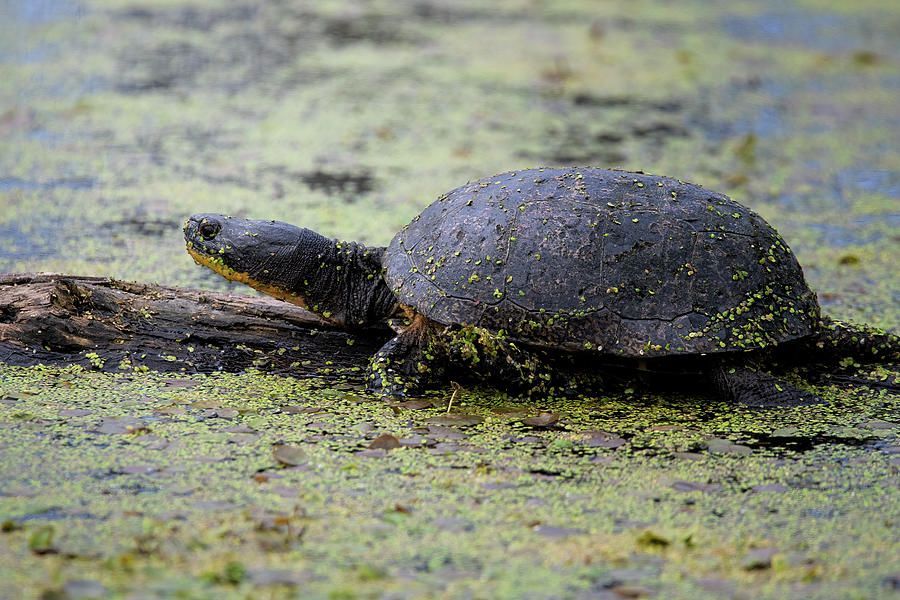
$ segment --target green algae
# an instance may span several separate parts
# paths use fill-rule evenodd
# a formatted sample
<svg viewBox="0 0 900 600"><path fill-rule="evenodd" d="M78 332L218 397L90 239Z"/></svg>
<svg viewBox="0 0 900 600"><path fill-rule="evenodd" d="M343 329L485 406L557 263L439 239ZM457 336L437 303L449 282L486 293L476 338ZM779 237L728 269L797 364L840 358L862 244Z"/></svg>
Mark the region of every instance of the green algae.
<svg viewBox="0 0 900 600"><path fill-rule="evenodd" d="M660 4L636 14L628 4L611 4L587 21L578 2L523 13L514 5L440 7L412 18L403 3L375 3L360 14L339 2L317 5L299 17L291 6L229 11L208 5L169 2L144 12L129 9L129 2L90 2L77 24L52 20L30 25L32 36L10 36L12 56L26 55L37 39L56 48L36 61L13 62L0 97L4 129L2 175L40 186L72 176L93 177L95 184L57 199L15 187L3 191L14 210L3 215L4 223L34 230L49 221L48 237L65 222L73 232L68 243L34 259L0 257L3 270L55 270L138 279L150 274L166 282L197 283L190 260L178 252L177 228L187 214L208 210L298 223L337 237L381 244L431 199L472 177L540 163L590 163L669 173L725 191L759 209L769 196L828 190L821 173L868 164L875 169L897 170L897 154L891 129L882 125L893 115L892 62L885 59L863 70L846 57L799 44L769 44L723 37L716 24L730 16L752 17L759 7L686 5L675 11ZM303 180L317 168L337 177L374 173L375 186L334 203L332 194ZM241 43L257 45L242 56L234 33L242 22L272 29L266 38L251 28ZM749 132L755 134L755 160L750 164L731 152ZM792 242L794 232L780 216L792 210L762 211ZM877 13L854 18L880 33L889 21ZM151 219L166 227L151 236L133 224ZM174 74L165 66L179 51L191 58ZM828 161L828 169L813 168L793 156ZM833 223L844 214L844 206L817 218ZM100 208L100 222L86 218ZM119 35L95 35L114 29Z"/></svg>
<svg viewBox="0 0 900 600"><path fill-rule="evenodd" d="M325 597L340 588L357 598L406 588L408 597L432 597L438 588L448 597L473 593L515 598L529 580L541 597L567 597L621 583L617 571L638 571L633 582L675 597L688 593L714 598L698 583L709 577L754 589L758 597L833 597L828 589L852 589L877 597L891 566L873 558L898 542L889 522L896 522L896 450L900 445L900 396L822 388L829 405L757 412L676 396L545 398L536 403L514 404L487 390L459 390L447 419L448 392L431 395L432 408L404 409L325 380L226 374L184 378L98 374L84 369L4 368L0 374L0 418L5 478L1 498L3 589L33 594L88 575L117 597L138 589L160 596L217 594L234 598L282 580L284 596ZM743 556L760 547L775 549L771 565L747 569ZM549 428L525 426L521 416L543 411L560 415ZM403 444L394 450L370 450L372 440L388 432ZM280 443L300 450L285 469L272 452ZM153 588L160 573L166 573L167 588Z"/></svg>
<svg viewBox="0 0 900 600"><path fill-rule="evenodd" d="M208 287L225 285L204 275L183 251L180 226L187 215L207 210L296 223L339 238L382 244L439 194L491 173L544 164L581 163L665 173L724 192L762 214L787 240L828 315L898 328L896 181L900 160L896 139L897 9L882 2L641 3L527 2L429 4L322 2L302 7L277 2L247 13L211 1L85 1L80 19L0 20L4 74L0 95L0 271L67 271ZM889 597L896 592L897 502L898 396L879 389L815 384L826 405L767 411L737 409L698 397L649 395L631 390L602 397L540 398L518 405L490 390L460 390L446 419L452 389L436 391L430 409L395 408L360 393L355 373L302 380L255 374L175 377L0 366L0 596L24 597L92 589L107 597L518 598L528 589L535 598L637 596L716 598L743 593L762 598ZM274 444L298 445L309 461L284 469L271 454ZM849 373L897 383L893 369L848 366ZM521 419L544 412L560 416L550 427L528 427ZM402 449L369 449L383 432L401 439Z"/></svg>

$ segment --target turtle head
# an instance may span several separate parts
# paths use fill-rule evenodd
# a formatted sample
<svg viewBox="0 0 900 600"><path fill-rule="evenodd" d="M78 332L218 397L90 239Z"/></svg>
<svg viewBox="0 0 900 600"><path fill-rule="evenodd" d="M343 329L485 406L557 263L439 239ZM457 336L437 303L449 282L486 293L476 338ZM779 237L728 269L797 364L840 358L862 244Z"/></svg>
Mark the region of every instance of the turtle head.
<svg viewBox="0 0 900 600"><path fill-rule="evenodd" d="M209 268L230 280L241 282L267 294L310 310L334 325L353 327L364 326L388 317L396 311L397 301L381 276L384 248L368 248L360 244L329 239L311 230L276 221L245 219L216 214L197 214L189 218L184 227L187 250L197 263Z"/></svg>
<svg viewBox="0 0 900 600"><path fill-rule="evenodd" d="M278 221L252 220L210 213L191 216L184 225L184 235L188 252L197 263L207 267L228 279L246 284L265 293L307 308L307 303L301 284L304 257L316 257L315 248L327 244L326 239L313 231Z"/></svg>

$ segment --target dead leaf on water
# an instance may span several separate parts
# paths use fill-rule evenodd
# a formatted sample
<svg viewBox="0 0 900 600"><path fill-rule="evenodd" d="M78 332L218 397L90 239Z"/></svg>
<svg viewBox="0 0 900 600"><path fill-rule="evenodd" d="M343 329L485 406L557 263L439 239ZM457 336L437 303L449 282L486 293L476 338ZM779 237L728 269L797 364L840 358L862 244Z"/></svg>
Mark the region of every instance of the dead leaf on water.
<svg viewBox="0 0 900 600"><path fill-rule="evenodd" d="M678 459L685 460L702 460L704 457L704 455L699 453L693 452L683 452L677 451L673 452L673 456Z"/></svg>
<svg viewBox="0 0 900 600"><path fill-rule="evenodd" d="M516 444L530 444L541 443L542 438L534 435L529 435L519 436L511 434L506 434L502 438Z"/></svg>
<svg viewBox="0 0 900 600"><path fill-rule="evenodd" d="M63 597L68 598L82 598L86 599L93 598L104 598L108 596L108 588L101 583L93 580L79 579L81 580L70 580L65 583L63 587Z"/></svg>
<svg viewBox="0 0 900 600"><path fill-rule="evenodd" d="M409 400L404 402L400 402L391 405L410 410L418 410L430 408L435 404L433 402L424 400Z"/></svg>
<svg viewBox="0 0 900 600"><path fill-rule="evenodd" d="M611 587L611 591L621 598L632 599L655 596L657 592L653 589L645 586L634 584L622 584Z"/></svg>
<svg viewBox="0 0 900 600"><path fill-rule="evenodd" d="M323 413L327 411L323 408L295 405L285 405L281 407L282 411L288 414L302 414Z"/></svg>
<svg viewBox="0 0 900 600"><path fill-rule="evenodd" d="M513 489L520 487L516 484L511 482L502 482L488 482L481 484L481 487L486 490L498 490Z"/></svg>
<svg viewBox="0 0 900 600"><path fill-rule="evenodd" d="M429 524L439 529L456 533L473 531L475 528L473 523L462 518L456 517L438 517L430 521Z"/></svg>
<svg viewBox="0 0 900 600"><path fill-rule="evenodd" d="M683 492L704 491L709 488L709 484L700 482L695 482L680 480L672 482L671 486L675 491Z"/></svg>
<svg viewBox="0 0 900 600"><path fill-rule="evenodd" d="M11 497L15 497L32 498L37 496L40 494L40 490L33 486L25 484L27 485L20 485L0 488L0 494Z"/></svg>
<svg viewBox="0 0 900 600"><path fill-rule="evenodd" d="M380 458L386 456L387 451L383 449L364 449L353 453L357 456L369 457Z"/></svg>
<svg viewBox="0 0 900 600"><path fill-rule="evenodd" d="M789 487L782 484L774 483L771 484L763 484L755 485L751 487L752 491L757 492L775 492L777 493L790 491Z"/></svg>
<svg viewBox="0 0 900 600"><path fill-rule="evenodd" d="M547 427L557 423L559 419L559 413L543 412L536 416L524 418L521 422L527 426L537 428Z"/></svg>
<svg viewBox="0 0 900 600"><path fill-rule="evenodd" d="M282 444L277 444L273 446L273 457L280 463L287 466L297 466L307 462L307 456L305 451L298 446Z"/></svg>
<svg viewBox="0 0 900 600"><path fill-rule="evenodd" d="M60 409L57 414L61 417L75 417L86 416L92 414L92 412L88 410L82 409Z"/></svg>
<svg viewBox="0 0 900 600"><path fill-rule="evenodd" d="M427 440L425 437L418 435L414 435L400 439L400 445L407 447L421 447L427 445Z"/></svg>
<svg viewBox="0 0 900 600"><path fill-rule="evenodd" d="M896 423L879 419L872 419L859 424L860 426L865 428L879 430L889 430L897 427L899 425Z"/></svg>
<svg viewBox="0 0 900 600"><path fill-rule="evenodd" d="M772 558L776 555L777 551L775 548L768 547L756 548L749 551L745 554L740 564L744 570L764 570L772 567Z"/></svg>
<svg viewBox="0 0 900 600"><path fill-rule="evenodd" d="M119 472L126 474L149 474L157 471L160 469L154 465L138 464L140 465L127 465L119 468Z"/></svg>
<svg viewBox="0 0 900 600"><path fill-rule="evenodd" d="M113 435L120 434L130 433L135 426L141 426L133 419L124 419L108 418L103 420L100 426L95 430L97 433Z"/></svg>
<svg viewBox="0 0 900 600"><path fill-rule="evenodd" d="M752 454L752 449L747 446L736 444L727 439L717 438L713 438L705 441L705 445L710 452L717 453L731 454L739 456L748 456Z"/></svg>
<svg viewBox="0 0 900 600"><path fill-rule="evenodd" d="M213 463L222 462L228 459L228 455L224 454L219 454L215 453L213 454L192 456L189 460L200 463Z"/></svg>
<svg viewBox="0 0 900 600"><path fill-rule="evenodd" d="M225 510L230 510L238 507L234 503L223 500L201 500L190 505L196 510L205 512Z"/></svg>
<svg viewBox="0 0 900 600"><path fill-rule="evenodd" d="M216 399L209 398L196 401L191 404L191 408L196 409L214 409L221 408L221 402Z"/></svg>
<svg viewBox="0 0 900 600"><path fill-rule="evenodd" d="M298 586L311 580L312 576L303 572L280 569L259 568L248 570L249 578L254 585L261 586L273 586L277 585L288 586Z"/></svg>
<svg viewBox="0 0 900 600"><path fill-rule="evenodd" d="M361 434L365 434L375 430L375 426L371 423L367 422L363 422L357 423L350 428L354 431Z"/></svg>
<svg viewBox="0 0 900 600"><path fill-rule="evenodd" d="M671 541L661 535L656 533L652 530L646 529L638 536L635 542L638 547L651 548L664 548L670 545Z"/></svg>
<svg viewBox="0 0 900 600"><path fill-rule="evenodd" d="M294 499L298 498L299 494L298 489L290 486L284 485L278 485L278 486L271 487L269 491L275 494L284 498L290 499Z"/></svg>
<svg viewBox="0 0 900 600"><path fill-rule="evenodd" d="M369 449L383 449L388 450L401 447L401 444L397 437L386 433L387 434L382 434L375 438L369 445Z"/></svg>
<svg viewBox="0 0 900 600"><path fill-rule="evenodd" d="M484 419L476 415L450 414L431 418L425 421L429 424L446 426L467 427L482 423Z"/></svg>
<svg viewBox="0 0 900 600"><path fill-rule="evenodd" d="M435 455L452 454L462 451L462 446L453 442L438 442L432 447L428 449L428 452Z"/></svg>
<svg viewBox="0 0 900 600"><path fill-rule="evenodd" d="M198 381L188 379L168 378L160 379L166 387L177 387L182 388L193 387L199 385Z"/></svg>
<svg viewBox="0 0 900 600"><path fill-rule="evenodd" d="M539 524L532 526L532 530L540 535L553 538L563 538L568 536L585 534L586 530Z"/></svg>
<svg viewBox="0 0 900 600"><path fill-rule="evenodd" d="M454 428L437 425L431 425L425 429L427 429L427 433L430 438L439 439L463 439L468 437L467 435Z"/></svg>
<svg viewBox="0 0 900 600"><path fill-rule="evenodd" d="M36 529L31 535L29 539L29 549L36 554L47 554L56 553L57 549L53 545L53 540L55 531L53 526L47 525Z"/></svg>
<svg viewBox="0 0 900 600"><path fill-rule="evenodd" d="M682 427L676 425L666 424L660 425L655 425L648 428L652 431L678 431L682 429Z"/></svg>
<svg viewBox="0 0 900 600"><path fill-rule="evenodd" d="M147 434L139 437L138 439L145 449L150 450L161 450L167 448L170 444L169 440L154 434Z"/></svg>
<svg viewBox="0 0 900 600"><path fill-rule="evenodd" d="M627 441L619 436L617 434L603 431L597 431L592 434L590 438L585 441L585 445L590 447L617 448L627 443Z"/></svg>
<svg viewBox="0 0 900 600"><path fill-rule="evenodd" d="M237 425L218 429L217 431L221 432L243 434L256 434L259 432L252 428L245 425Z"/></svg>

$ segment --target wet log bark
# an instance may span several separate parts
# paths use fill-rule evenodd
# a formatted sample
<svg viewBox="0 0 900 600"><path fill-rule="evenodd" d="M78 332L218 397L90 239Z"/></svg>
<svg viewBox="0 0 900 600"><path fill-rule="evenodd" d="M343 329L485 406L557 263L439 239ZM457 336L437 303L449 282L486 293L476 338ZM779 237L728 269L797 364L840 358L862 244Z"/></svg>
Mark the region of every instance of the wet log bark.
<svg viewBox="0 0 900 600"><path fill-rule="evenodd" d="M106 371L154 370L162 372L183 372L238 371L253 367L263 370L301 374L362 374L368 359L392 334L386 327L352 331L336 330L311 313L293 305L270 298L120 281L104 278L54 274L0 274L0 363L26 366L40 364L66 365L77 364Z"/></svg>

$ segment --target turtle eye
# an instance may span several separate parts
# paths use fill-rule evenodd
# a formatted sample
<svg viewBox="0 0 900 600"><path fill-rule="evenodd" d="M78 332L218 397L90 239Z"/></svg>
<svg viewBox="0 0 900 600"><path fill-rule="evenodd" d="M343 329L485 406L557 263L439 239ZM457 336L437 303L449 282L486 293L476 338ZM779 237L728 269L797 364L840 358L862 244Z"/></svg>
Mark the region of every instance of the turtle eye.
<svg viewBox="0 0 900 600"><path fill-rule="evenodd" d="M205 221L200 224L198 228L198 232L203 238L208 240L213 238L221 230L221 226L217 223Z"/></svg>

